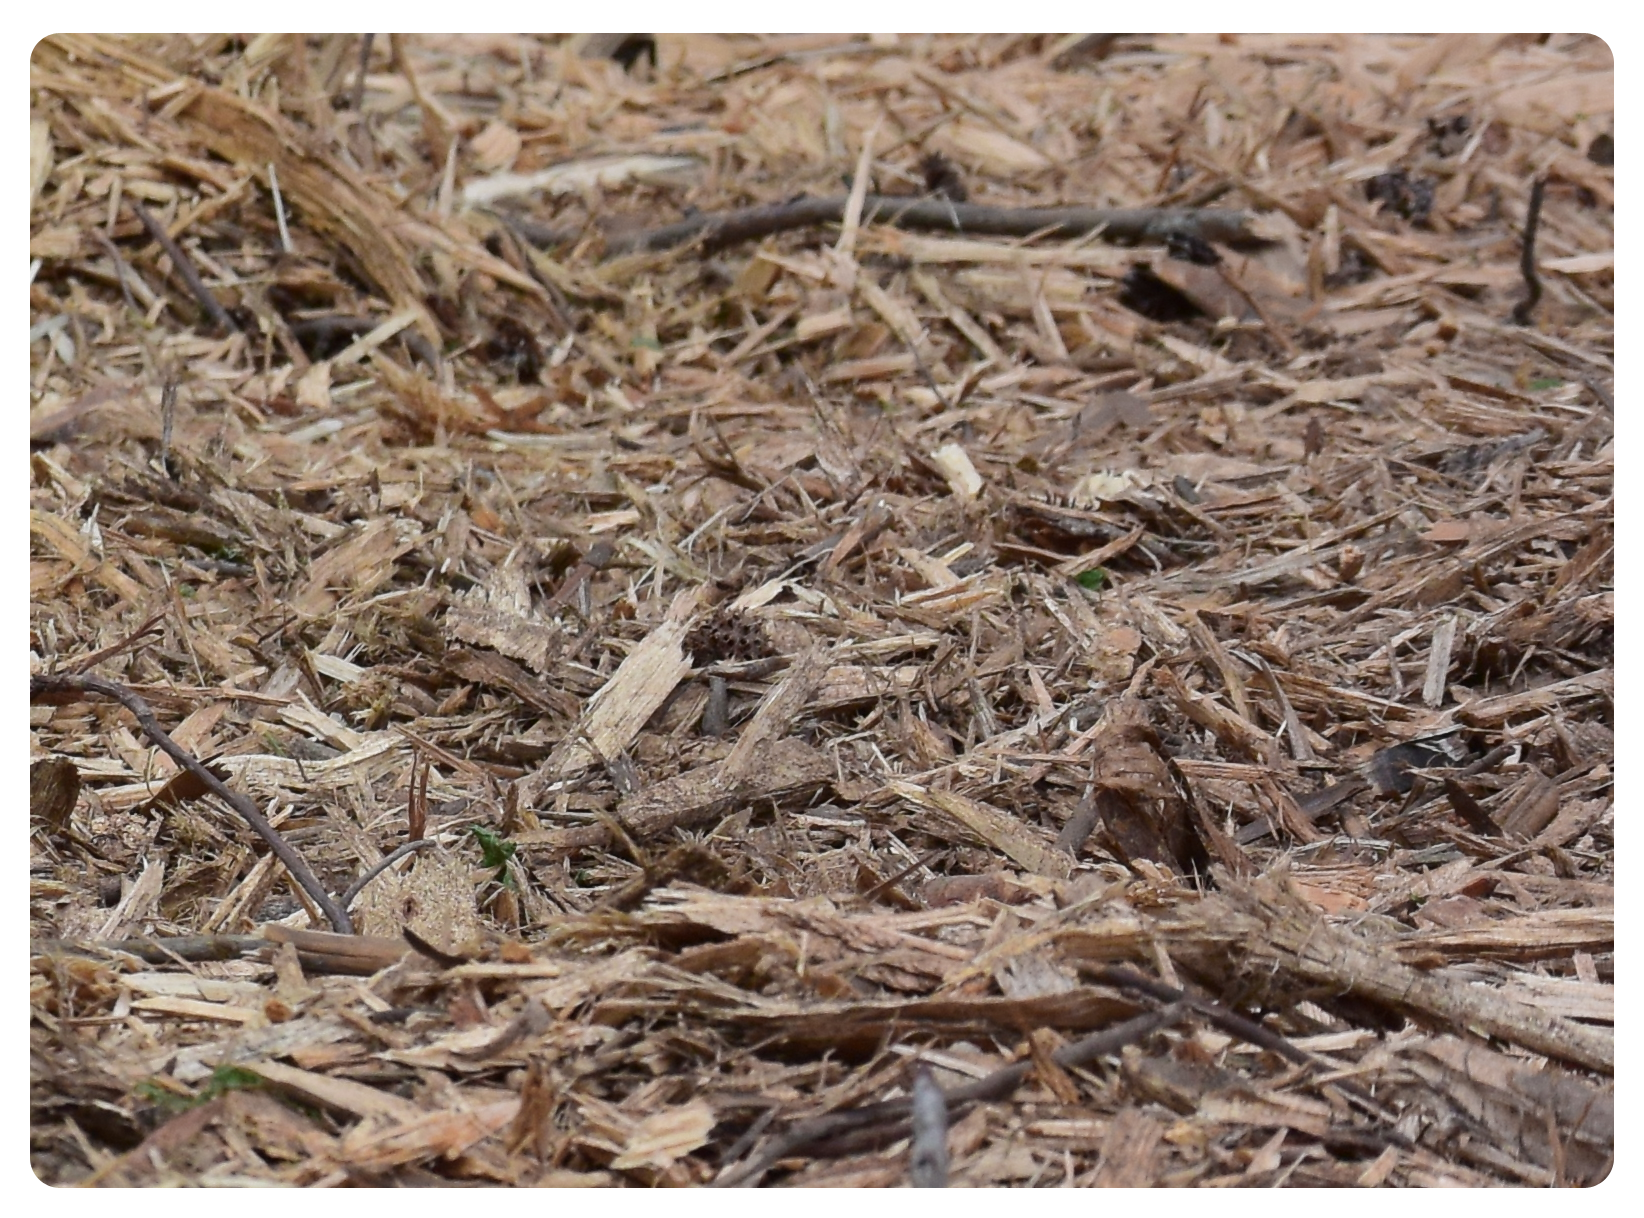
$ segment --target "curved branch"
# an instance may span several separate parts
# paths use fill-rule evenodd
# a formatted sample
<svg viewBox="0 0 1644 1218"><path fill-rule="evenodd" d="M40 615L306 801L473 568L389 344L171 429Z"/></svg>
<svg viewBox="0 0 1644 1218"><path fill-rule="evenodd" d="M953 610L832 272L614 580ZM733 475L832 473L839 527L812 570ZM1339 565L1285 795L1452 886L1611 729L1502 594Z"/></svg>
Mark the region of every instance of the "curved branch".
<svg viewBox="0 0 1644 1218"><path fill-rule="evenodd" d="M61 674L44 674L31 677L30 688L31 701L39 695L57 693L95 693L119 702L134 715L147 736L176 762L232 807L268 845L296 882L323 912L336 933L353 934L353 928L345 909L330 896L304 860L267 821L248 797L233 791L187 750L173 741L160 725L146 702L131 690L117 683L93 676Z"/></svg>
<svg viewBox="0 0 1644 1218"><path fill-rule="evenodd" d="M390 866L418 850L436 844L431 838L420 838L404 843L360 875L343 895L340 903L344 909L348 909L369 883Z"/></svg>

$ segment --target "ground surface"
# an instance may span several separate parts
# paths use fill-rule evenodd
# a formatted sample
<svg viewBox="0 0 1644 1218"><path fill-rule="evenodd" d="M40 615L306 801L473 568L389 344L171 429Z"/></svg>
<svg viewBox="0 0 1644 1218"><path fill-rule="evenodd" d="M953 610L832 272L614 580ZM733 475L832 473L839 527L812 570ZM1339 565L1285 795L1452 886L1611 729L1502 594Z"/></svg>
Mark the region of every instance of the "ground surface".
<svg viewBox="0 0 1644 1218"><path fill-rule="evenodd" d="M36 673L96 675L144 698L175 741L263 811L333 896L410 837L433 843L365 885L344 941L237 814L95 691L37 696L32 707L32 1150L50 1182L901 1184L910 1176L906 1104L922 1059L948 1102L918 1107L918 1170L966 1184L1543 1184L1601 1179L1613 1144L1612 58L1587 37L705 38L581 47L551 36L393 39L333 37L50 38L32 75L31 651ZM874 195L993 205L1233 211L1211 243L895 229L845 204L826 225L644 252L644 232L708 212L846 193L866 168ZM1538 302L1525 305L1524 226L1539 179Z"/></svg>

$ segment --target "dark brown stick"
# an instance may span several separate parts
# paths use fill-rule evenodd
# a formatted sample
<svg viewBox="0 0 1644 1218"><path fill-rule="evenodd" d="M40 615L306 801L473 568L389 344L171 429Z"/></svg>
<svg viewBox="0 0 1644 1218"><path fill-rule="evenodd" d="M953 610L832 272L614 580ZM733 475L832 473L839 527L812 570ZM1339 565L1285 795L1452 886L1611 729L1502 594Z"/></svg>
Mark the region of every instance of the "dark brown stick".
<svg viewBox="0 0 1644 1218"><path fill-rule="evenodd" d="M301 343L311 343L321 346L339 336L352 338L370 331L378 322L372 318L349 315L326 315L288 323L292 337Z"/></svg>
<svg viewBox="0 0 1644 1218"><path fill-rule="evenodd" d="M1181 1006L1203 1017L1223 1031L1281 1056L1295 1064L1327 1071L1331 1065L1293 1043L1282 1035L1207 998L1203 998L1144 976L1122 966L1107 966L1089 974L1099 981ZM1366 1091L1348 1080L1340 1080L1333 1085L1375 1118L1385 1120L1385 1112ZM1409 1140L1396 1130L1390 1130L1386 1136L1404 1146L1410 1145Z"/></svg>
<svg viewBox="0 0 1644 1218"><path fill-rule="evenodd" d="M236 935L214 934L98 941L90 940L35 939L30 942L30 955L103 957L112 953L128 955L154 965L225 961L267 955L278 943L291 942L306 973L369 976L403 957L407 950L401 940L294 930L271 923L261 935Z"/></svg>
<svg viewBox="0 0 1644 1218"><path fill-rule="evenodd" d="M216 326L230 331L238 328L201 279L192 262L159 221L134 200L129 204L150 235L170 258L174 267L191 293Z"/></svg>
<svg viewBox="0 0 1644 1218"><path fill-rule="evenodd" d="M861 1139L844 1136L871 1132L870 1139L892 1141L908 1136L914 1100L910 1095L895 1099L836 1112L798 1122L755 1158L722 1173L713 1183L717 1188L755 1182L771 1166L801 1148L825 1141L838 1140L829 1150L847 1151L858 1148ZM1059 1066L1076 1067L1117 1051L1156 1030L1173 1025L1188 1013L1188 1003L1179 1001L1161 1009L1145 1013L1057 1049L1051 1056ZM977 1103L1005 1099L1032 1074L1035 1065L1029 1059L999 1069L970 1083L940 1093L951 1117Z"/></svg>
<svg viewBox="0 0 1644 1218"><path fill-rule="evenodd" d="M407 807L409 841L423 840L426 834L428 805L427 796L427 787L431 763L424 757L414 761ZM345 896L343 904L347 906L349 902Z"/></svg>
<svg viewBox="0 0 1644 1218"><path fill-rule="evenodd" d="M125 303L134 313L141 313L133 296L127 278L128 266L110 239L101 230L91 229L92 235L109 256L114 268Z"/></svg>
<svg viewBox="0 0 1644 1218"><path fill-rule="evenodd" d="M1162 1001L1186 1001L1196 1011L1227 1032L1258 1046L1275 1052L1298 1064L1318 1064L1312 1055L1294 1045L1277 1033L1212 1001L1188 995L1185 991L1154 980L1121 966L1111 966L1095 971L1092 975L1099 981L1146 995Z"/></svg>
<svg viewBox="0 0 1644 1218"><path fill-rule="evenodd" d="M1161 241L1171 232L1189 233L1215 242L1234 243L1251 241L1246 212L1187 209L1007 208L945 200L869 195L863 205L862 224L883 223L900 227L996 236L1077 238L1100 228L1107 240ZM612 240L607 247L608 256L667 249L701 237L709 250L779 232L843 221L846 196L801 199L776 205L697 215L670 225Z"/></svg>
<svg viewBox="0 0 1644 1218"><path fill-rule="evenodd" d="M571 243L578 238L579 232L566 229L556 229L525 217L517 216L497 210L491 210L487 213L492 215L521 240L540 249Z"/></svg>
<svg viewBox="0 0 1644 1218"><path fill-rule="evenodd" d="M154 937L104 941L49 939L31 941L30 954L44 955L116 952L133 956L152 964L167 964L179 959L191 963L237 959L270 947L270 940L256 935L224 935L215 934L172 937Z"/></svg>
<svg viewBox="0 0 1644 1218"><path fill-rule="evenodd" d="M1218 261L1215 267L1221 280L1244 301L1256 315L1264 329L1280 347L1287 358L1295 358L1296 348L1285 333L1275 324L1272 318L1256 296L1246 290L1242 284L1232 276L1224 262Z"/></svg>
<svg viewBox="0 0 1644 1218"><path fill-rule="evenodd" d="M543 617L550 617L567 603L585 581L608 565L614 554L614 547L603 539L592 544L587 552L564 578L560 586L540 612Z"/></svg>
<svg viewBox="0 0 1644 1218"><path fill-rule="evenodd" d="M1546 183L1544 178L1539 178L1533 183L1527 211L1521 253L1520 268L1527 287L1527 297L1514 308L1511 319L1517 324L1527 326L1542 294L1542 288L1535 263L1535 244L1540 212Z"/></svg>
<svg viewBox="0 0 1644 1218"><path fill-rule="evenodd" d="M433 839L418 838L402 844L358 877L342 897L340 903L344 909L348 908L370 882L385 870L405 857L419 850L436 844Z"/></svg>
<svg viewBox="0 0 1644 1218"><path fill-rule="evenodd" d="M333 929L340 934L353 934L352 924L345 910L329 895L303 859L267 821L248 797L234 792L187 750L175 743L160 725L146 701L122 685L93 676L61 674L43 674L31 677L30 690L31 700L41 695L57 693L95 693L119 702L132 713L148 737L175 761L231 806L268 845L302 889L325 914Z"/></svg>
<svg viewBox="0 0 1644 1218"><path fill-rule="evenodd" d="M167 373L163 386L161 404L162 426L160 450L160 465L175 482L175 477L170 458L170 451L175 419L175 408L179 382L176 372L172 370Z"/></svg>
<svg viewBox="0 0 1644 1218"><path fill-rule="evenodd" d="M874 885L861 895L864 901L872 901L882 892L887 890L920 869L927 866L945 851L945 846L928 852L898 872Z"/></svg>

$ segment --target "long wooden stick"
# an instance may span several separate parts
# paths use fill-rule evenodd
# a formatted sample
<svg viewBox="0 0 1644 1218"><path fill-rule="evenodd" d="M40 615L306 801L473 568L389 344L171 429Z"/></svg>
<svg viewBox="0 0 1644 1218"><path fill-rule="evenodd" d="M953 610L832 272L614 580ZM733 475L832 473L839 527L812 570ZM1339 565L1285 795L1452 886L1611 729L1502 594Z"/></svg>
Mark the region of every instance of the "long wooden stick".
<svg viewBox="0 0 1644 1218"><path fill-rule="evenodd" d="M803 1147L829 1140L838 1140L829 1150L846 1151L857 1148L861 1138L847 1136L871 1133L871 1139L892 1141L908 1136L914 1108L912 1096L904 1097L835 1112L797 1122L756 1157L726 1169L712 1184L719 1188L754 1183L769 1167ZM1133 1043L1152 1032L1179 1022L1188 1012L1188 1005L1180 1000L1158 1010L1149 1011L1059 1048L1050 1056L1059 1066L1081 1066ZM940 1093L951 1116L975 1103L1005 1099L1033 1073L1033 1061L1025 1060L1001 1068L971 1082Z"/></svg>
<svg viewBox="0 0 1644 1218"><path fill-rule="evenodd" d="M1212 241L1232 243L1252 241L1248 214L1240 211L1156 208L1110 209L1076 207L1007 208L937 199L869 195L863 204L862 223L884 223L900 227L993 236L1077 238L1101 228L1107 240L1162 241L1170 233L1188 233ZM700 237L709 249L789 230L843 221L847 196L800 199L781 204L693 216L673 224L612 240L606 248L610 256L671 248Z"/></svg>
<svg viewBox="0 0 1644 1218"><path fill-rule="evenodd" d="M302 889L324 913L337 934L354 933L348 914L329 894L300 855L267 821L248 797L233 791L186 749L176 743L160 725L146 701L125 686L94 676L62 674L43 674L30 677L30 698L57 693L95 693L119 702L132 713L148 737L181 766L232 807L268 845Z"/></svg>

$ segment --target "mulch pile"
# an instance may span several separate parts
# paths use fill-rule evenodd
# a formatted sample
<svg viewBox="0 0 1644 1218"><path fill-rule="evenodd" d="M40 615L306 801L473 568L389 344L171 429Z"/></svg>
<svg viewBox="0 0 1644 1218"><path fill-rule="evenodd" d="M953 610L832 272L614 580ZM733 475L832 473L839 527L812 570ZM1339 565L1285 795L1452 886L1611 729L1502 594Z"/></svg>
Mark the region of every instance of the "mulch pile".
<svg viewBox="0 0 1644 1218"><path fill-rule="evenodd" d="M1591 36L201 37L48 37L31 75L31 1150L41 1179L105 1184L1594 1184L1613 1162L1613 59Z"/></svg>

